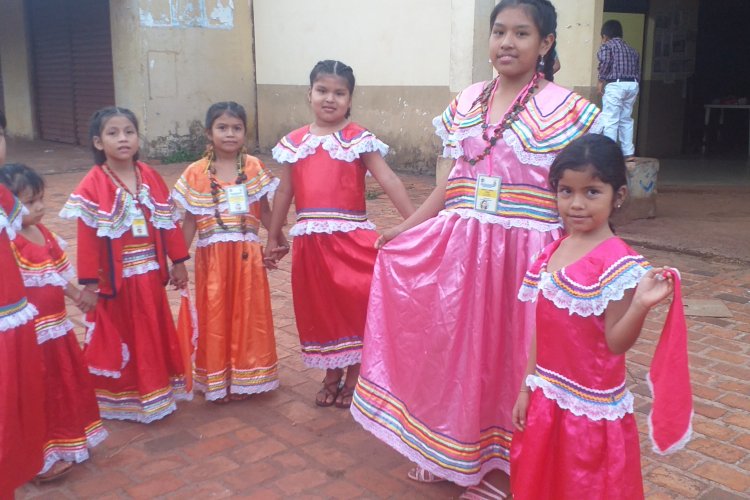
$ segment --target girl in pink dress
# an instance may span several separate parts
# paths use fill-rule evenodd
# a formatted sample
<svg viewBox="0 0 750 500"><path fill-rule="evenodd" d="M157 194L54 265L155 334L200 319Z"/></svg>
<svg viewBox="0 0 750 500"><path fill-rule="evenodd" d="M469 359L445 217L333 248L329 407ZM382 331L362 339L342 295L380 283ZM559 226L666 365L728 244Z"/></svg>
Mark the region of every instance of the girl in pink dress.
<svg viewBox="0 0 750 500"><path fill-rule="evenodd" d="M568 142L594 129L599 110L583 98L549 81L550 76L540 74L540 63L551 72L557 14L550 3L542 0L503 0L491 13L490 57L499 76L492 81L474 84L460 93L434 124L444 144L444 155L456 161L447 179L439 179L437 188L409 220L385 232L380 243L390 240L381 250L375 266L369 304L362 367L351 410L358 423L418 465L408 475L418 481L450 480L462 486L477 485L490 470L496 473L466 495L507 490L507 479L499 471L509 471L509 451L513 427L511 413L527 359L528 346L534 327L533 307L519 302L516 295L531 257L561 235L561 226L546 175L555 156Z"/></svg>
<svg viewBox="0 0 750 500"><path fill-rule="evenodd" d="M40 374L46 391L45 410L47 425L44 448L44 464L36 480L42 481L58 477L73 465L89 459L89 449L101 443L107 436L100 417L91 377L86 367L81 349L66 311L65 295L80 304L81 291L70 282L76 275L62 247L64 243L40 222L44 214L44 182L41 176L25 165L9 164L0 168L0 180L17 196L29 213L23 216L23 227L17 234L11 245L25 284L29 302L36 307L39 313L34 320L37 342L41 349L44 367Z"/></svg>
<svg viewBox="0 0 750 500"><path fill-rule="evenodd" d="M516 428L511 451L511 475L513 498L518 499L590 499L627 500L643 498L639 438L633 413L633 396L626 387L625 352L636 342L649 309L673 293L673 278L663 269L652 269L646 260L613 234L608 221L613 210L621 205L627 193L625 164L620 148L606 136L593 134L572 142L557 158L550 170L550 184L557 193L557 205L568 235L546 247L527 272L518 296L523 302L536 301L536 332L533 336L527 369L513 413Z"/></svg>
<svg viewBox="0 0 750 500"><path fill-rule="evenodd" d="M275 195L266 253L268 267L275 267L275 263L285 252L282 230L293 197L297 213L297 223L288 234L293 237L292 288L297 327L302 347L303 360L307 366L326 369L323 387L316 396L316 405L348 408L359 372L366 310L373 265L377 251L373 246L378 236L367 217L365 198L365 176L369 171L377 180L403 217L409 216L414 210L402 183L383 159L389 148L368 130L349 120L355 81L352 68L338 61L326 60L318 63L311 72L309 98L315 121L286 135L273 150L273 158L284 165L279 175L281 182ZM343 369L347 367L346 377L342 388Z"/></svg>

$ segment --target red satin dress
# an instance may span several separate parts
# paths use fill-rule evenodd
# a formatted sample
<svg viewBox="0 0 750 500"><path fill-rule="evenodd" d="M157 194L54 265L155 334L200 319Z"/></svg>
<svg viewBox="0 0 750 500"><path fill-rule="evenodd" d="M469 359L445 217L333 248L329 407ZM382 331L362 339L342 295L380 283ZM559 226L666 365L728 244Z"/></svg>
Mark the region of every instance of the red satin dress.
<svg viewBox="0 0 750 500"><path fill-rule="evenodd" d="M642 499L644 495L641 471L639 437L633 412L633 396L627 388L625 356L612 354L608 349L604 335L606 307L610 301L620 300L628 289L633 289L650 267L649 263L617 237L611 237L578 261L552 273L546 272L546 264L562 240L557 241L548 246L526 274L518 297L523 301L537 301L537 363L535 373L527 377L526 383L531 390L525 430L514 432L511 450L511 485L514 499L552 500L581 499L623 500Z"/></svg>
<svg viewBox="0 0 750 500"><path fill-rule="evenodd" d="M354 123L350 123L341 130L326 136L311 135L309 126L302 127L283 138L273 150L274 160L291 164L297 222L288 235L293 236L292 283L294 307L304 363L308 366L328 369L346 367L360 362L364 329L373 268L377 252L373 246L378 236L366 215L365 186L366 167L359 155L369 152L387 153L388 147L367 130Z"/></svg>
<svg viewBox="0 0 750 500"><path fill-rule="evenodd" d="M44 409L45 399L42 372L42 358L35 334L33 318L37 313L36 308L27 301L25 288L10 245L10 240L21 226L22 205L4 186L0 184L0 277L0 368L0 498L12 498L15 489L31 479L41 470L43 463L43 447L46 426Z"/></svg>
<svg viewBox="0 0 750 500"><path fill-rule="evenodd" d="M28 300L40 311L34 321L37 341L40 346L43 358L43 381L47 392L45 410L47 422L42 473L47 472L58 460L81 463L89 458L89 450L103 441L108 435L101 420L93 386L93 380L87 369L73 326L67 316L64 291L69 281L75 278L74 270L56 238L47 228L39 224L39 228L45 240L44 244L37 244L19 234L11 244L27 290Z"/></svg>

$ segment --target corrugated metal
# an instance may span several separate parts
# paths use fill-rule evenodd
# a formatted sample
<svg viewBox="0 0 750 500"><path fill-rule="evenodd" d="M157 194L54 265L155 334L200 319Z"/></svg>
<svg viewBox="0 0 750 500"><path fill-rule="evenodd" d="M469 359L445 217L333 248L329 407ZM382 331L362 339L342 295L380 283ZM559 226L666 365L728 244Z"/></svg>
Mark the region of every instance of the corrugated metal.
<svg viewBox="0 0 750 500"><path fill-rule="evenodd" d="M88 140L88 121L94 110L114 103L114 91L108 2L99 0L32 0L29 10L31 20L35 91L40 136L44 139L76 144L85 144Z"/></svg>

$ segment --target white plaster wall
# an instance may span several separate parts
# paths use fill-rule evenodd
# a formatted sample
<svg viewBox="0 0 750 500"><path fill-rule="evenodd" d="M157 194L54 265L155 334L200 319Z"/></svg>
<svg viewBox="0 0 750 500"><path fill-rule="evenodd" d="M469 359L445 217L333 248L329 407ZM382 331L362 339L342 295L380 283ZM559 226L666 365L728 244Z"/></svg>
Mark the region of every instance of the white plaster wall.
<svg viewBox="0 0 750 500"><path fill-rule="evenodd" d="M555 76L556 83L569 88L579 87L590 87L596 85L597 73L596 53L600 44L600 31L602 22L603 4L604 0L553 0L558 15L557 42L557 50L561 65L561 69Z"/></svg>
<svg viewBox="0 0 750 500"><path fill-rule="evenodd" d="M262 85L306 85L309 72L317 61L324 59L338 59L353 67L358 86L447 86L453 80L464 82L458 75L467 72L466 68L451 65L454 59L451 54L452 48L458 52L455 58L469 63L469 78L473 51L472 47L473 1L461 0L382 0L366 2L346 2L339 0L254 0L254 10L257 51L257 84ZM454 20L453 4L462 4L460 18ZM453 34L466 42L460 47L451 46Z"/></svg>
<svg viewBox="0 0 750 500"><path fill-rule="evenodd" d="M29 36L25 19L23 0L4 0L0 8L0 59L2 59L2 80L4 88L4 110L8 124L8 136L30 139L35 137L34 107L32 90L31 65L29 45Z"/></svg>

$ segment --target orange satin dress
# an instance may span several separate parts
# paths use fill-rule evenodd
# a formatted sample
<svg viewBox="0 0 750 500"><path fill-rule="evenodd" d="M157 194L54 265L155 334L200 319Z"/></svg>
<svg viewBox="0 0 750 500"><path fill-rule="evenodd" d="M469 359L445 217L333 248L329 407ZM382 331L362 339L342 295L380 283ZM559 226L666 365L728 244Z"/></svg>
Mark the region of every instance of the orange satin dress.
<svg viewBox="0 0 750 500"><path fill-rule="evenodd" d="M262 260L263 254L258 235L261 211L260 200L275 190L279 182L257 158L247 155L245 159L246 188L249 210L245 215L233 215L229 213L226 189L235 183L220 183L222 188L218 194L218 208L224 227L219 223L215 213L217 206L212 196L207 159L202 159L188 166L173 189L173 198L197 218L197 240L195 256L195 295L197 315L197 344L193 381L195 389L204 393L207 400L218 400L230 394L251 394L273 390L279 386L277 357L268 280Z"/></svg>

